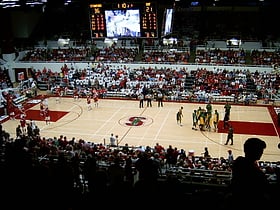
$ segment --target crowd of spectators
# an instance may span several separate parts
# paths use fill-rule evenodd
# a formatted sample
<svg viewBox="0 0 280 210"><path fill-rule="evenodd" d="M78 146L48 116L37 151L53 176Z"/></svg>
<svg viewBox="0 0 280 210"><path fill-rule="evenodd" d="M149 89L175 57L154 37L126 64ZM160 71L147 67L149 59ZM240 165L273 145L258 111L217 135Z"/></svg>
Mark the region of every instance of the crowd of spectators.
<svg viewBox="0 0 280 210"><path fill-rule="evenodd" d="M110 45L112 46L105 47L101 49L97 48L93 50L89 47L79 47L49 48L43 47L32 50L28 50L25 55L20 61L30 61L37 62L35 61L56 62L65 62L69 61L76 62L83 61L106 62L115 62L122 63L124 62L129 63L134 62L137 55L138 55L139 51L138 47L132 47L128 48L122 47L117 47L114 45Z"/></svg>
<svg viewBox="0 0 280 210"><path fill-rule="evenodd" d="M250 51L246 51L242 48L232 49L230 49L211 48L207 49L202 49L196 50L195 57L195 61L196 63L213 64L240 65L257 65L278 66L280 59L279 50L275 49L271 50L272 49L254 49L249 52Z"/></svg>
<svg viewBox="0 0 280 210"><path fill-rule="evenodd" d="M82 94L84 90L93 87L103 94L99 97L109 97L112 92L115 96L131 98L136 98L142 92L147 93L147 90L152 93L156 93L159 89L163 92L166 100L208 101L214 96L229 96L233 98L235 102L245 102L247 98L255 102L258 99L271 99L277 97L279 89L279 74L276 72L266 73L268 72L251 72L246 68L238 67L233 70L229 70L217 67L212 71L207 70L207 68L197 68L197 70L188 71L185 67L179 68L154 68L150 67L148 68L142 67L135 69L127 67L113 67L106 63L101 63L95 64L89 63L87 68L83 69L76 69L75 65L67 66L65 63L61 68L61 72L55 72L45 67L41 70L34 70L33 74L35 80L39 83L43 83L47 84L49 90L54 89L58 86L65 88L65 95L71 95L75 89ZM190 87L186 87L186 80L191 77L192 83Z"/></svg>
<svg viewBox="0 0 280 210"><path fill-rule="evenodd" d="M268 66L279 65L280 58L278 49L253 49L249 51L242 48L207 48L203 49L199 48L193 51L191 51L189 46L179 47L179 45L171 46L167 46L162 49L162 48L154 43L154 46L149 50L143 50L139 45L125 46L122 45L118 46L115 42L110 46L102 45L93 49L89 46L73 47L69 47L45 48L47 47L36 48L32 50L28 50L25 55L20 61L49 61L62 62L68 61L77 62L81 61L102 62L129 63L135 62L156 63L177 63L184 64L193 63L214 64L218 65L222 64L231 65L270 65Z"/></svg>
<svg viewBox="0 0 280 210"><path fill-rule="evenodd" d="M4 89L13 87L13 84L12 83L7 69L3 68L0 65L0 80L1 84L0 89L2 90Z"/></svg>
<svg viewBox="0 0 280 210"><path fill-rule="evenodd" d="M158 143L152 146L144 146L134 147L127 144L117 146L108 144L91 142L73 137L69 139L67 136L61 135L57 137L49 138L43 137L33 132L23 133L15 138L8 133L1 127L1 189L6 197L11 195L16 199L31 199L35 202L43 202L45 206L40 206L40 209L48 209L54 204L61 209L82 209L92 203L109 200L113 202L118 202L125 198L129 201L137 201L139 197L145 195L147 201L152 200L154 196L160 194L160 198L173 199L182 199L187 202L193 202L198 199L205 199L206 194L211 199L215 194L220 201L218 209L224 209L231 176L231 161L228 156L219 158L211 157L211 151L206 155L202 153L198 155L170 145L166 149ZM280 166L280 162L262 162L261 166L273 190L277 182L278 169ZM29 206L29 209L37 208L27 201L21 206ZM191 180L186 179L188 171L190 176ZM204 187L194 187L203 183ZM172 192L172 194L164 193L160 192ZM223 197L218 193L225 193ZM223 176L218 177L219 173ZM212 175L211 179L208 174Z"/></svg>
<svg viewBox="0 0 280 210"><path fill-rule="evenodd" d="M134 48L113 44L111 47L97 48L93 51L86 48L83 56L76 55L72 48L66 49L38 49L28 52L22 60L27 61L45 61L44 57L49 61L58 61L54 55L59 55L65 59L59 61L72 61L73 65L69 66L63 66L61 72L59 73L46 68L34 70L34 79L48 84L48 89L53 88L57 85L57 78L63 81L63 86L69 86L73 89L84 89L88 86L95 86L95 88L113 92L118 92L122 95L130 97L137 97L143 86L156 92L158 88L163 90L167 99L175 100L186 99L197 100L203 98L209 99L209 95L228 96L232 96L236 98L234 101L244 102L247 98L272 99L272 95L277 95L279 87L279 74L277 69L271 73L267 72L250 72L245 65L249 63L245 57L248 52L243 49L227 49L211 48L203 50L202 49L195 51L194 62L208 64L217 64L217 67L212 72L205 68L198 68L194 71L189 71L184 65L181 69L165 68L164 69L144 68L132 69L124 67L113 67L108 64L111 62L137 62L137 56L140 52L142 56L141 60L147 63L189 63L192 56L190 51L183 52L174 50L165 51L159 50L146 51L141 53L138 46ZM250 60L253 65L267 65L277 67L279 62L279 53L277 50L273 51L259 50L251 50ZM86 69L77 69L75 66L75 60L70 57L81 57L80 61L86 61L90 63ZM219 64L238 64L234 70L229 70L225 68L219 68ZM186 88L186 79L193 76L195 79L190 87Z"/></svg>
<svg viewBox="0 0 280 210"><path fill-rule="evenodd" d="M197 63L201 63L220 64L229 64L233 65L235 64L239 64L243 65L246 64L246 60L245 59L246 53L244 49L240 49L234 50L236 49L230 49L222 50L218 48L213 48L215 49L201 50L196 50L195 61Z"/></svg>

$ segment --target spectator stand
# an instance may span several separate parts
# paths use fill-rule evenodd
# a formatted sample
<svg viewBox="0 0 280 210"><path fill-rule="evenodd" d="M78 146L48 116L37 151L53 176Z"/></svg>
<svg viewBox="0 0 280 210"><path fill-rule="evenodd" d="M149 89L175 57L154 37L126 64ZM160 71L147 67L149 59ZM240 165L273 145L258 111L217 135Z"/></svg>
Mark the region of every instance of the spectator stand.
<svg viewBox="0 0 280 210"><path fill-rule="evenodd" d="M213 170L206 169L192 168L177 167L173 167L168 169L165 171L166 176L172 176L177 178L183 182L186 182L192 184L204 183L207 184L227 186L230 184L231 180L231 171Z"/></svg>

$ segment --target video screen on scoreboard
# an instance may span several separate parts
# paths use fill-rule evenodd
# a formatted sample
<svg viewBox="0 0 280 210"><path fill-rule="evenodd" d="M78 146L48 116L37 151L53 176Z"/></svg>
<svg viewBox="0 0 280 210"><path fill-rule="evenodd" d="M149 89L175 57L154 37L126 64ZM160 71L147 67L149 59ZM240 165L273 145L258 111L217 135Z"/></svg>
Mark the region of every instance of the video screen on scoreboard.
<svg viewBox="0 0 280 210"><path fill-rule="evenodd" d="M165 36L171 33L172 33L172 25L173 13L173 9L166 9L165 12L164 22L163 23L162 36Z"/></svg>
<svg viewBox="0 0 280 210"><path fill-rule="evenodd" d="M125 10L105 10L105 14L106 30L107 37L139 37L141 36L140 27L140 13L139 9L129 9Z"/></svg>

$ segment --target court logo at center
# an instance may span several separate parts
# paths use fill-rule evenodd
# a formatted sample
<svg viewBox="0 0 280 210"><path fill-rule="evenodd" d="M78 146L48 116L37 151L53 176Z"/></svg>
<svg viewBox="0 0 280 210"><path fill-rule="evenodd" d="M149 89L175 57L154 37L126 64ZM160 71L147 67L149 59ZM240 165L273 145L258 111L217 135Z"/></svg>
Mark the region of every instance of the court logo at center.
<svg viewBox="0 0 280 210"><path fill-rule="evenodd" d="M133 116L129 117L126 117L119 120L119 123L124 126L135 127L145 126L149 125L153 122L152 118L147 117L143 116Z"/></svg>

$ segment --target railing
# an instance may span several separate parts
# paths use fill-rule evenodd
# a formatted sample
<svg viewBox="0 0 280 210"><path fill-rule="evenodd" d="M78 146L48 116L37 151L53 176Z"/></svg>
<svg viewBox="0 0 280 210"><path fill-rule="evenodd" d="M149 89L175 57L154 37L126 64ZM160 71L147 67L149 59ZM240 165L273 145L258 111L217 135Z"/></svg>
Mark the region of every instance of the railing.
<svg viewBox="0 0 280 210"><path fill-rule="evenodd" d="M22 95L18 97L14 99L13 98L13 102L15 106L19 106L28 99L25 95Z"/></svg>
<svg viewBox="0 0 280 210"><path fill-rule="evenodd" d="M231 172L229 171L215 170L197 169L193 169L180 167L172 167L168 169L167 169L165 173L168 176L172 176L177 178L184 182L197 183L215 184L224 185L229 185L231 181Z"/></svg>
<svg viewBox="0 0 280 210"><path fill-rule="evenodd" d="M147 52L168 52L172 51L177 52L190 52L190 48L188 47L179 47L173 46L175 47L169 46L144 46L144 53Z"/></svg>

